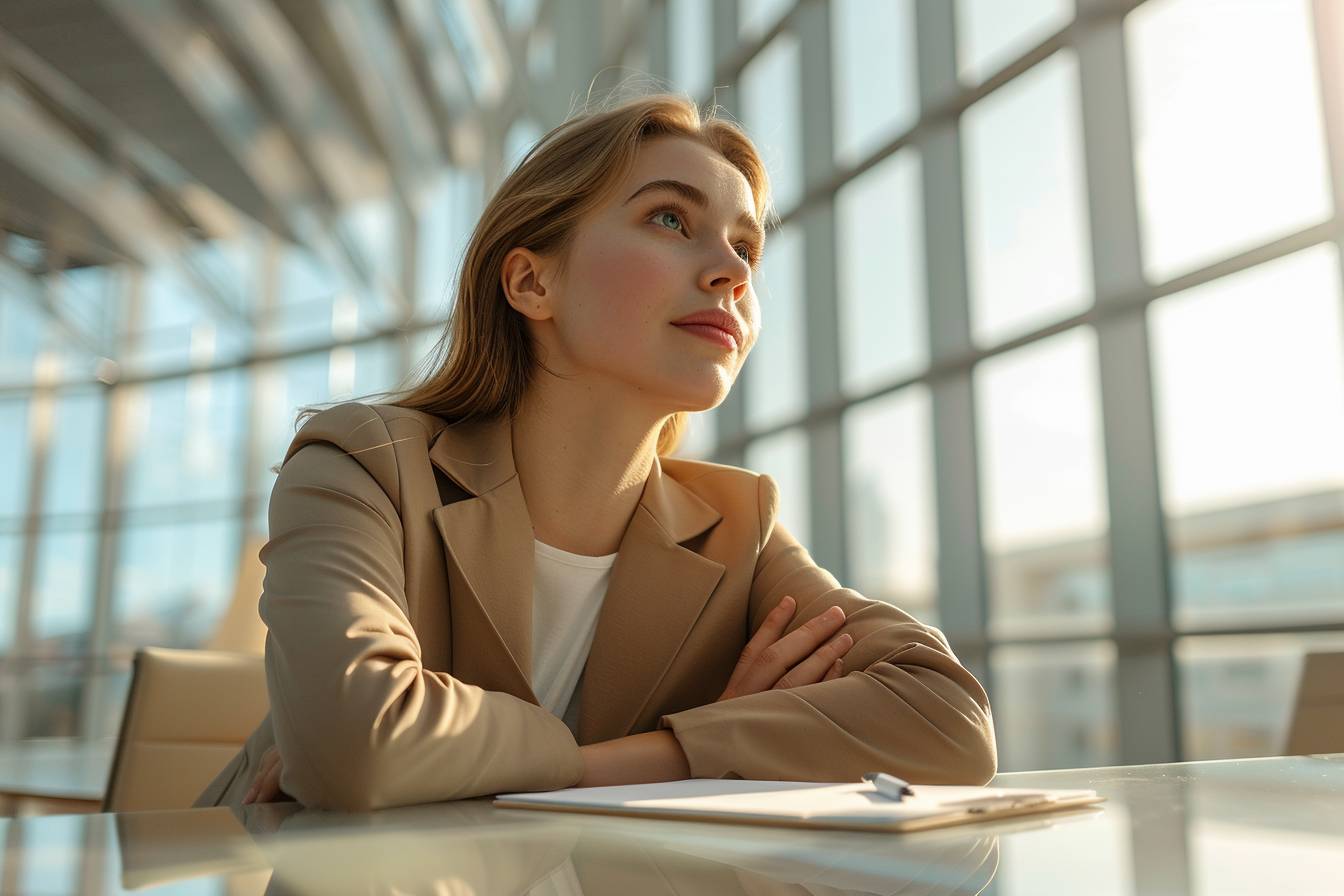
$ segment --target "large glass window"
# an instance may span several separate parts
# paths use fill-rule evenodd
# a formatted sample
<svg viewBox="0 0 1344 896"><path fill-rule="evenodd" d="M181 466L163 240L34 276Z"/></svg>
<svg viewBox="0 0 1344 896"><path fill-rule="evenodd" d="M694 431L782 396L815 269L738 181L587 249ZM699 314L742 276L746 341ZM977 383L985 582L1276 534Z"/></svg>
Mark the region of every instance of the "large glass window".
<svg viewBox="0 0 1344 896"><path fill-rule="evenodd" d="M94 514L100 508L102 475L105 456L105 400L102 391L64 391L54 398L55 407L49 438L49 449L44 487L43 512L51 514Z"/></svg>
<svg viewBox="0 0 1344 896"><path fill-rule="evenodd" d="M841 336L841 369L843 389L857 394L898 377L916 374L928 361L926 284L919 158L915 149L905 149L886 159L846 185L837 196L837 299Z"/></svg>
<svg viewBox="0 0 1344 896"><path fill-rule="evenodd" d="M1001 0L957 0L956 7L958 66L961 78L968 83L979 83L1068 23L1074 16L1074 0L1014 0L1008 3Z"/></svg>
<svg viewBox="0 0 1344 896"><path fill-rule="evenodd" d="M834 0L829 5L832 17L833 107L836 161L852 165L909 128L918 117L917 56L915 45L913 0L886 0L877 4L868 0Z"/></svg>
<svg viewBox="0 0 1344 896"><path fill-rule="evenodd" d="M771 237L754 285L760 304L760 334L743 370L746 381L746 418L749 426L759 429L802 413L807 404L807 342L805 325L803 247L802 233L795 225L779 228Z"/></svg>
<svg viewBox="0 0 1344 896"><path fill-rule="evenodd" d="M1108 504L1106 499L1095 335L1089 328L1076 328L1027 347L983 361L975 371L975 395L978 432L984 545L989 567L991 629L1000 634L1023 634L1054 630L1087 631L1106 627L1111 617L1107 543Z"/></svg>
<svg viewBox="0 0 1344 896"><path fill-rule="evenodd" d="M766 165L771 182L773 206L781 213L790 210L801 198L803 185L801 112L799 98L799 40L787 31L774 39L743 71L740 77L742 97L742 118Z"/></svg>
<svg viewBox="0 0 1344 896"><path fill-rule="evenodd" d="M708 93L713 74L713 12L711 0L680 0L667 4L671 37L671 77L674 87L689 94L698 100Z"/></svg>
<svg viewBox="0 0 1344 896"><path fill-rule="evenodd" d="M1133 133L1146 275L1158 283L1330 217L1331 209L1310 1L1300 0L1211 4L1202 0L1149 0L1127 16L1125 23L1133 113Z"/></svg>
<svg viewBox="0 0 1344 896"><path fill-rule="evenodd" d="M1084 309L1091 303L1091 256L1081 135L1077 60L1071 50L1062 50L968 109L963 118L966 236L973 336L978 343L989 346Z"/></svg>
<svg viewBox="0 0 1344 896"><path fill-rule="evenodd" d="M1149 310L1163 495L1172 555L1175 619L1179 626L1243 625L1344 615L1344 327L1338 254L1326 243L1155 302Z"/></svg>
<svg viewBox="0 0 1344 896"><path fill-rule="evenodd" d="M929 398L926 388L918 385L850 407L844 417L846 500L846 544L849 575L854 587L869 598L887 601L931 624L936 624L936 572L937 552Z"/></svg>
<svg viewBox="0 0 1344 896"><path fill-rule="evenodd" d="M31 450L29 417L30 413L30 399L25 398L0 398L0 431L12 435L7 438L0 439L0 518L22 516L27 510Z"/></svg>

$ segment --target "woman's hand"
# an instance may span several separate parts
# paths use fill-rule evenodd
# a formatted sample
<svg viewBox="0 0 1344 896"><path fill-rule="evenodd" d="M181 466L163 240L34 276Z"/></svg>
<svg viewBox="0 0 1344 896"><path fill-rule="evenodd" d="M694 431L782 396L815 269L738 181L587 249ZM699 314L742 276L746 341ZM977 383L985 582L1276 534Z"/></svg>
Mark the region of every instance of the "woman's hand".
<svg viewBox="0 0 1344 896"><path fill-rule="evenodd" d="M766 618L761 627L747 644L724 692L715 702L772 689L785 689L838 678L842 675L842 658L853 644L853 638L847 634L831 637L843 624L845 617L843 609L833 606L786 636L780 637L796 609L793 597L785 596Z"/></svg>
<svg viewBox="0 0 1344 896"><path fill-rule="evenodd" d="M273 746L262 754L257 771L252 784L243 800L243 804L272 802L282 793L280 786L280 776L283 766L277 746Z"/></svg>

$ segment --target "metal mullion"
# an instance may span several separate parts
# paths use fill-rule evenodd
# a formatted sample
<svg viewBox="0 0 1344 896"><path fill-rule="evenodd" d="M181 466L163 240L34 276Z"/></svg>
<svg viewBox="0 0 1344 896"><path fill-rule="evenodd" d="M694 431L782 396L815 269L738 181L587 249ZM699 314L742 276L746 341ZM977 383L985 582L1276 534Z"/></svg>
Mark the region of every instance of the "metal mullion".
<svg viewBox="0 0 1344 896"><path fill-rule="evenodd" d="M926 293L930 365L971 353L969 294L966 264L959 118L953 117L928 125L923 119L958 92L953 5L943 0L917 0L915 10L921 123L916 126L914 143L920 154L925 240ZM986 566L980 522L972 369L969 365L930 382L938 551L938 602L940 626L971 671L992 690L992 676L984 643L987 626Z"/></svg>
<svg viewBox="0 0 1344 896"><path fill-rule="evenodd" d="M80 716L81 736L90 740L106 727L103 714L108 708L104 697L111 669L109 645L113 621L114 582L125 519L125 475L128 464L127 447L131 442L131 403L135 394L143 390L143 386L121 383L108 388L106 396L101 501L94 602L89 641L89 675ZM127 356L139 347L135 344L143 332L140 319L144 309L144 270L128 267L120 285L127 297L118 355Z"/></svg>
<svg viewBox="0 0 1344 896"><path fill-rule="evenodd" d="M741 376L714 412L715 431L712 458L718 462L740 466L744 464L746 423L744 402L745 394L744 384ZM711 65L715 71L721 71L724 60L730 57L737 45L738 11L738 0L725 0L712 5L712 38ZM739 122L741 117L740 92L733 88L720 93L711 84L711 97L725 115Z"/></svg>
<svg viewBox="0 0 1344 896"><path fill-rule="evenodd" d="M1175 761L1179 756L1179 729L1169 595L1168 548L1160 491L1146 314L1104 316L1096 323L1107 492L1109 509L1110 573L1117 656L1116 690L1121 763L1140 764ZM1077 46L1094 290L1098 303L1144 288L1123 28L1120 18L1102 18L1079 38Z"/></svg>
<svg viewBox="0 0 1344 896"><path fill-rule="evenodd" d="M808 409L841 399L837 297L834 195L827 201L815 204L801 219L804 253L804 281L803 288L806 337L805 351ZM801 56L796 76L800 110L808 110L808 120L800 135L804 186L829 178L834 168L830 4L804 3L794 11L793 21ZM845 551L846 524L842 426L840 417L811 419L807 427L810 552L818 563L844 582L848 579Z"/></svg>

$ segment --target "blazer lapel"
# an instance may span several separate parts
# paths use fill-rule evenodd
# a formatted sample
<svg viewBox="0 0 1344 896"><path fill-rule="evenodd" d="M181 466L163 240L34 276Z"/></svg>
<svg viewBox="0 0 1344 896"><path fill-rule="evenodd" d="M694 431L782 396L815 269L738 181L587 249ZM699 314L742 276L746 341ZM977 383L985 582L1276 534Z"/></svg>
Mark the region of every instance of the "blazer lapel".
<svg viewBox="0 0 1344 896"><path fill-rule="evenodd" d="M724 572L726 567L681 545L704 532L722 518L716 510L672 478L665 475L656 457L639 503L620 544L583 677L578 733L579 743L598 742L628 735L639 719Z"/></svg>
<svg viewBox="0 0 1344 896"><path fill-rule="evenodd" d="M504 691L539 705L531 686L532 643L533 529L513 462L510 422L507 417L498 420L451 425L443 430L430 448L429 459L466 491L470 497L435 508L432 516L445 546L452 633L452 674L486 689Z"/></svg>
<svg viewBox="0 0 1344 896"><path fill-rule="evenodd" d="M448 426L434 439L429 459L469 494L465 499L435 508L432 516L445 545L452 630L452 674L490 690L501 690L540 705L531 686L534 533L514 465L510 421L506 418ZM724 572L725 566L682 546L722 519L717 511L664 472L656 457L634 514L621 540L583 676L578 739L583 744L625 736L634 727Z"/></svg>

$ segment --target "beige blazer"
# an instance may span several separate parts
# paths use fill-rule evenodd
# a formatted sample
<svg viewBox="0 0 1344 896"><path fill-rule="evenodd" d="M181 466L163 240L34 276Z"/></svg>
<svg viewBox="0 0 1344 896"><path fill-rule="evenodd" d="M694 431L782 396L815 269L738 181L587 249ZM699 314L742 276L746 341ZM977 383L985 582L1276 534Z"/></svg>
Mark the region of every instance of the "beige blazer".
<svg viewBox="0 0 1344 896"><path fill-rule="evenodd" d="M561 719L541 707L530 686L533 532L514 464L509 419L453 425L436 416L391 406L348 402L309 417L288 448L269 503L270 538L258 554L266 569L258 611L267 628L265 662L270 711L240 751L200 795L195 806L240 805L263 752L276 743L284 764L280 788L308 807L358 810L574 786L584 771L579 745L670 727L685 751L693 777L852 782L877 769L920 783L985 783L996 771L996 750L987 693L954 656L942 634L899 609L840 586L777 521L778 491L771 477L725 465L666 457L656 460L619 548L584 673L577 740ZM716 702L750 636L786 593L798 602L790 630L838 603L848 614L843 629L854 637L840 679ZM447 502L442 501L435 468L446 475Z"/></svg>

